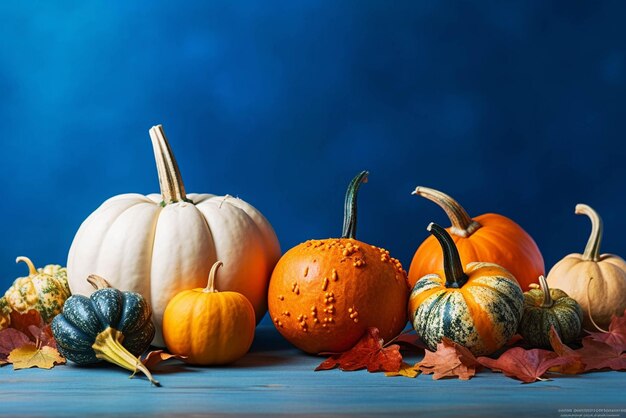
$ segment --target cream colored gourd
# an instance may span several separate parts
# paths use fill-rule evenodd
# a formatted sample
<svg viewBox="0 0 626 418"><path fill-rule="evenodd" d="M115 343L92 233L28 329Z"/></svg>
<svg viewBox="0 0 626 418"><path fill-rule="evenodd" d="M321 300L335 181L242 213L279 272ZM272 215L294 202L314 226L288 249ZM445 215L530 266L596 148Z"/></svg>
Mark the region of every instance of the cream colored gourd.
<svg viewBox="0 0 626 418"><path fill-rule="evenodd" d="M610 254L600 254L600 247L603 229L602 220L596 211L584 204L577 204L574 213L587 215L591 219L592 229L587 245L583 254L574 253L565 257L552 268L547 277L547 281L551 287L561 289L580 304L584 312L583 323L583 328L589 330L595 329L594 323L601 327L607 327L611 320L612 315L622 315L626 307L626 263L621 257Z"/></svg>
<svg viewBox="0 0 626 418"><path fill-rule="evenodd" d="M123 194L110 198L85 220L76 234L68 255L68 281L73 294L91 295L93 289L85 280L91 273L105 277L118 290L140 292L152 306L157 331L153 344L163 346L161 327L163 313L169 300L181 291L205 286L207 277L212 265L219 259L225 263L216 284L219 289L238 292L246 296L254 307L256 318L262 318L266 310L267 287L272 270L280 256L279 243L272 227L259 211L239 198L206 194L186 194L178 167L161 125L149 129L158 171L161 194Z"/></svg>

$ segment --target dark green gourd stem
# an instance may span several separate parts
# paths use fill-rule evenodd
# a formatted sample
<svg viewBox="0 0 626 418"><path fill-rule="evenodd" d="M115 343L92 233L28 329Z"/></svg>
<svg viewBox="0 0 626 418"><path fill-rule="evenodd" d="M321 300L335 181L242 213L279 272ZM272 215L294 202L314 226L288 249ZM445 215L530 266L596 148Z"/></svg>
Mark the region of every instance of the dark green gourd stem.
<svg viewBox="0 0 626 418"><path fill-rule="evenodd" d="M367 182L369 171L361 171L350 183L346 193L344 207L344 220L343 225L342 238L348 238L355 239L357 222L357 194L361 184Z"/></svg>
<svg viewBox="0 0 626 418"><path fill-rule="evenodd" d="M589 206L584 204L577 204L575 208L575 214L584 214L590 218L592 226L592 230L583 254L583 260L590 261L599 261L600 248L603 232L603 223L601 218L595 210Z"/></svg>
<svg viewBox="0 0 626 418"><path fill-rule="evenodd" d="M464 272L459 253L457 248L452 238L444 228L434 223L430 223L427 228L427 229L439 242L442 248L443 254L444 273L446 281L445 286L451 288L460 288L468 281L468 277Z"/></svg>
<svg viewBox="0 0 626 418"><path fill-rule="evenodd" d="M543 300L541 306L543 308L549 308L553 306L554 302L551 296L549 287L547 283L547 281L543 275L540 275L538 281L539 279L540 289L542 290L543 294Z"/></svg>

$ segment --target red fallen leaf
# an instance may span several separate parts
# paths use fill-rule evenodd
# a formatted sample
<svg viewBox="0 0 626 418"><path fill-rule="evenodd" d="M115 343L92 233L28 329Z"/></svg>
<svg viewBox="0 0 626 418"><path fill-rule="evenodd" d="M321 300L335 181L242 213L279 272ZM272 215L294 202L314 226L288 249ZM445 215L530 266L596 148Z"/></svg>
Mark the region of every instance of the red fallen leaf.
<svg viewBox="0 0 626 418"><path fill-rule="evenodd" d="M402 356L399 350L399 345L393 344L386 347L383 346L383 341L379 336L379 330L376 328L368 328L362 338L358 341L354 347L343 353L333 355L318 366L314 371L329 370L338 367L342 370L347 371L352 371L366 368L370 372L395 372L399 371L402 363Z"/></svg>
<svg viewBox="0 0 626 418"><path fill-rule="evenodd" d="M549 371L565 374L579 374L584 372L586 367L581 355L566 345L562 343L561 339L553 325L552 324L549 335L550 343L554 351L559 357L568 358L570 362L550 368Z"/></svg>
<svg viewBox="0 0 626 418"><path fill-rule="evenodd" d="M437 345L437 350L434 352L426 350L424 359L419 364L419 370L424 374L433 374L433 379L436 380L446 377L452 377L456 376L463 380L468 380L475 375L476 369L480 368L480 364L470 351L466 348L445 337Z"/></svg>
<svg viewBox="0 0 626 418"><path fill-rule="evenodd" d="M585 337L582 341L583 347L575 351L582 357L583 362L586 364L585 371L604 369L607 368L613 370L626 370L626 353L622 353L621 350L603 342L595 340L589 337Z"/></svg>
<svg viewBox="0 0 626 418"><path fill-rule="evenodd" d="M392 342L399 345L402 352L404 350L414 352L421 352L426 350L427 348L420 338L413 332L409 332L407 333L403 333L398 336L389 342Z"/></svg>
<svg viewBox="0 0 626 418"><path fill-rule="evenodd" d="M626 310L623 316L618 317L613 315L608 331L600 330L600 332L589 332L589 338L598 341L603 342L613 347L617 350L626 351Z"/></svg>
<svg viewBox="0 0 626 418"><path fill-rule="evenodd" d="M33 325L39 328L44 328L44 323L39 312L35 310L29 310L28 312L22 313L15 311L10 312L11 322L11 328L18 330L27 335L30 335L29 328L32 324Z"/></svg>
<svg viewBox="0 0 626 418"><path fill-rule="evenodd" d="M550 380L542 377L550 368L569 363L571 359L564 357L560 357L554 352L541 349L537 349L525 350L520 347L515 347L506 351L496 360L486 357L480 357L477 359L479 363L495 372L501 371L508 377L515 378L525 383L531 383L540 380Z"/></svg>
<svg viewBox="0 0 626 418"><path fill-rule="evenodd" d="M31 334L34 339L34 341L39 343L39 345L44 346L48 346L56 349L57 345L52 332L50 325L47 325L42 328L40 328L34 325L30 325L28 328L29 333Z"/></svg>
<svg viewBox="0 0 626 418"><path fill-rule="evenodd" d="M28 336L21 332L12 328L8 328L0 331L0 361L2 361L2 364L6 364L8 356L14 349L19 348L27 344L31 344L31 341Z"/></svg>
<svg viewBox="0 0 626 418"><path fill-rule="evenodd" d="M513 346L523 340L523 338L520 334L516 334L504 345L509 346Z"/></svg>
<svg viewBox="0 0 626 418"><path fill-rule="evenodd" d="M141 361L149 370L153 370L156 366L162 362L172 359L184 359L188 356L177 355L168 353L163 350L156 350L148 353L143 357L142 356Z"/></svg>

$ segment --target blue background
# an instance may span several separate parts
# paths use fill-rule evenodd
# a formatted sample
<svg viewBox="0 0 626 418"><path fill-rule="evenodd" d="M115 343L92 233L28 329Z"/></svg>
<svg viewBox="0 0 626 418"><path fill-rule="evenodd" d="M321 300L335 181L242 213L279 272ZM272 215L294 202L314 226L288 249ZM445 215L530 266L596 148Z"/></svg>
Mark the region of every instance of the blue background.
<svg viewBox="0 0 626 418"><path fill-rule="evenodd" d="M583 249L589 230L589 221L573 214L575 203L584 202L598 209L605 221L604 251L626 255L624 196L626 167L624 163L626 63L626 3L617 1L508 2L362 1L235 2L220 1L108 3L112 2L0 2L0 143L2 147L0 225L0 281L3 289L26 269L13 263L17 255L29 255L37 264L64 263L72 238L82 221L109 196L127 192L153 193L159 188L147 129L163 122L189 191L239 195L260 209L273 224L285 250L307 239L340 235L344 187L359 170L370 169L370 182L361 189L358 234L361 240L387 247L408 268L413 252L426 236L425 226L432 220L448 225L442 211L426 200L409 195L416 185L434 186L456 197L473 216L492 211L510 216L529 231L543 251L548 268L565 254Z"/></svg>

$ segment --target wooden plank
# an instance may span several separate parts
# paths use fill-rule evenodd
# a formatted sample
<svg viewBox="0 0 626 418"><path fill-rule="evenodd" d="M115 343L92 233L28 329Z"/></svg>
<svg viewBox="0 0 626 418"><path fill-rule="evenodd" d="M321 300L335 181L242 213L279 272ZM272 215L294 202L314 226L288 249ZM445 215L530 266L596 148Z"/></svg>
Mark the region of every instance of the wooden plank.
<svg viewBox="0 0 626 418"><path fill-rule="evenodd" d="M258 330L256 341L250 354L230 367L210 368L191 367L178 363L166 364L156 376L164 386L160 388L152 387L146 379L139 377L129 380L127 371L106 365L84 368L71 365L57 367L49 371L36 369L13 371L11 365L0 368L0 415L160 415L164 416L226 414L285 415L318 416L322 415L399 416L418 413L433 416L500 416L514 414L541 416L560 416L559 408L613 408L622 410L621 416L626 416L626 402L623 391L626 381L626 374L615 372L594 373L525 385L496 373L481 373L469 382L454 380L433 381L430 376L421 376L415 379L389 378L380 373L328 371L313 372L322 358L306 355L289 346L271 326L262 325Z"/></svg>

